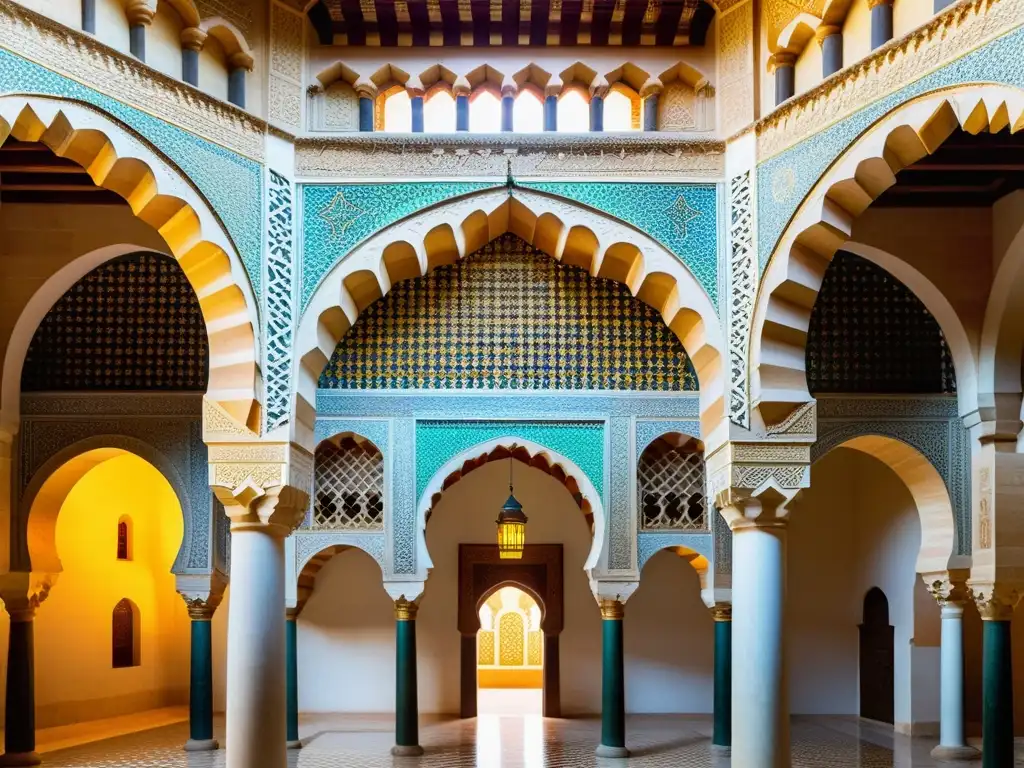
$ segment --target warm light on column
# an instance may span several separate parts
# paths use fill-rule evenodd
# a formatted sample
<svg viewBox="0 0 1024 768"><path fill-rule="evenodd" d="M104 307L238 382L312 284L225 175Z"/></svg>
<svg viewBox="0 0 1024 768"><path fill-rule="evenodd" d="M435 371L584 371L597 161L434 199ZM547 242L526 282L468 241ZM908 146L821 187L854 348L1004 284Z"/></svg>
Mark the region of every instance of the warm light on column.
<svg viewBox="0 0 1024 768"><path fill-rule="evenodd" d="M514 496L512 477L512 467L515 459L510 456L510 495L500 511L497 521L497 537L500 559L521 559L525 545L525 528L527 521L522 506Z"/></svg>

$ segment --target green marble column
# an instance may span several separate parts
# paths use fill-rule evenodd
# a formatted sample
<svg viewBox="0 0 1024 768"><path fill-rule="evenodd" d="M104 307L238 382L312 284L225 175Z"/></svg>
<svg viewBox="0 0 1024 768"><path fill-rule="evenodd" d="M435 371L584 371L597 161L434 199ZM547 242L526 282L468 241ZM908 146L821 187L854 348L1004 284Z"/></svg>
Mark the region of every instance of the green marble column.
<svg viewBox="0 0 1024 768"><path fill-rule="evenodd" d="M188 751L206 751L218 749L218 742L214 739L213 726L213 684L211 619L214 611L204 607L190 608L191 626L190 673L190 737L184 748Z"/></svg>
<svg viewBox="0 0 1024 768"><path fill-rule="evenodd" d="M731 749L731 690L732 684L731 665L731 647L732 641L731 604L716 604L712 610L715 626L714 683L714 719L712 743L712 751L720 753L729 753Z"/></svg>
<svg viewBox="0 0 1024 768"><path fill-rule="evenodd" d="M5 752L0 761L1 766L32 766L41 764L41 760L35 749L34 653L33 630L34 609L12 610L8 607L10 618L6 695L4 744Z"/></svg>
<svg viewBox="0 0 1024 768"><path fill-rule="evenodd" d="M289 613L287 617L285 638L286 654L286 735L287 749L298 749L303 747L299 737L298 724L297 658L297 618Z"/></svg>
<svg viewBox="0 0 1024 768"><path fill-rule="evenodd" d="M601 743L596 750L599 757L629 757L629 752L625 746L625 701L624 678L623 625L624 603L614 600L602 600L600 604L602 616L602 734Z"/></svg>
<svg viewBox="0 0 1024 768"><path fill-rule="evenodd" d="M1011 768L1014 764L1013 689L1011 653L1011 622L1012 608L1006 610L1006 606L993 606L989 603L990 611L982 607L983 629L983 725L982 768Z"/></svg>
<svg viewBox="0 0 1024 768"><path fill-rule="evenodd" d="M395 602L396 634L396 743L392 750L392 754L398 756L415 756L424 754L418 742L418 702L416 656L416 616L418 605L401 598Z"/></svg>

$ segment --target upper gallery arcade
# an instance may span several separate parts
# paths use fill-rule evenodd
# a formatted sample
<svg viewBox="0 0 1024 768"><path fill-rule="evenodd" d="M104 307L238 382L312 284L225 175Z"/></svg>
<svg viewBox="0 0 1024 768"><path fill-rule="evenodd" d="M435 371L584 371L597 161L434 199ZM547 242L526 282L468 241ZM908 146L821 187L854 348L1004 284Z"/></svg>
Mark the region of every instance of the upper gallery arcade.
<svg viewBox="0 0 1024 768"><path fill-rule="evenodd" d="M364 0L0 0L0 584L6 766L48 762L46 729L177 706L188 712L187 751L225 749L228 768L284 768L288 751L319 739L310 723L323 713L386 713L397 757L445 751L443 729L420 738L428 715L484 716L502 690L534 691L538 715L601 717L587 736L598 756L626 759L652 713L708 715L698 760L727 752L736 768L804 766L791 744L815 741L790 714L866 717L942 759L982 759L984 768L1013 766L1013 735L1024 735L1024 684L1011 671L1024 662L1024 628L1012 626L1024 582L1022 380L1024 338L1024 0L593 0Z"/></svg>

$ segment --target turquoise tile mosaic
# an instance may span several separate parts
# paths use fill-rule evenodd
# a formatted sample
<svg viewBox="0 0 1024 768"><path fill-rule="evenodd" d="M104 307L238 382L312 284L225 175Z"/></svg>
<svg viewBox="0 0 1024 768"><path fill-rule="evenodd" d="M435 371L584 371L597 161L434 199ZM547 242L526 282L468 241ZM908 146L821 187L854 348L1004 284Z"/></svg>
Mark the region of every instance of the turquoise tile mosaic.
<svg viewBox="0 0 1024 768"><path fill-rule="evenodd" d="M1001 37L948 65L871 104L843 121L811 137L758 165L758 239L759 269L762 274L787 225L801 203L824 172L860 135L895 108L919 96L941 89L968 83L995 83L1024 88L1024 27Z"/></svg>
<svg viewBox="0 0 1024 768"><path fill-rule="evenodd" d="M407 182L391 184L300 185L303 212L302 281L300 311L304 310L323 277L333 268L335 264L358 244L381 229L429 206L467 194L499 186L493 182L460 182L438 183Z"/></svg>
<svg viewBox="0 0 1024 768"><path fill-rule="evenodd" d="M241 257L257 297L261 295L261 281L263 198L262 166L257 162L226 149L60 75L10 52L0 49L0 93L30 93L78 100L104 111L150 142L155 148L180 168L208 201L225 226Z"/></svg>
<svg viewBox="0 0 1024 768"><path fill-rule="evenodd" d="M444 464L467 449L489 440L508 437L532 441L560 454L576 464L586 475L602 498L604 493L605 424L600 422L486 421L424 420L416 423L416 497L421 498L430 480Z"/></svg>
<svg viewBox="0 0 1024 768"><path fill-rule="evenodd" d="M704 288L717 308L718 302L717 186L710 184L679 184L612 182L516 182L525 188L560 196L605 212L631 224L660 242L684 263Z"/></svg>

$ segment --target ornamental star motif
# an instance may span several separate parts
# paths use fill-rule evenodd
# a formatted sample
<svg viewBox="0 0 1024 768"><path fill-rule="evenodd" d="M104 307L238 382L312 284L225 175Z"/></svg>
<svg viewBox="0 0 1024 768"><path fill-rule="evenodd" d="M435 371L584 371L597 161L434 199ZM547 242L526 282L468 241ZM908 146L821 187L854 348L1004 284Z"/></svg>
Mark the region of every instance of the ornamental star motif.
<svg viewBox="0 0 1024 768"><path fill-rule="evenodd" d="M686 238L688 230L688 224L700 216L700 211L690 206L683 195L679 195L676 200L665 212L669 219L675 226L681 237Z"/></svg>
<svg viewBox="0 0 1024 768"><path fill-rule="evenodd" d="M333 238L337 239L343 237L346 231L361 217L366 215L366 211L353 204L346 199L343 191L339 191L331 201L318 213L319 217L330 225Z"/></svg>

